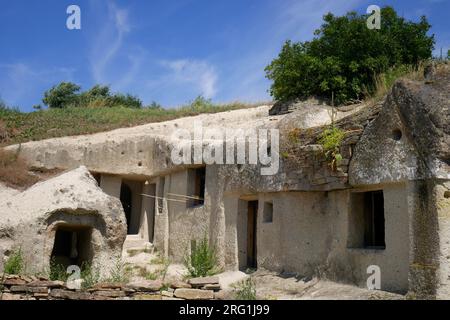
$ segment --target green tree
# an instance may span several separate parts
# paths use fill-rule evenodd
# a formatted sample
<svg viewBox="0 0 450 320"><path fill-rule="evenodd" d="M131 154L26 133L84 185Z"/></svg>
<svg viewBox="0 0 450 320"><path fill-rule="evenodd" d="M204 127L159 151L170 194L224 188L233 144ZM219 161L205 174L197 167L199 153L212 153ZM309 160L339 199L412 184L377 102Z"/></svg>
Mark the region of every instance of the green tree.
<svg viewBox="0 0 450 320"><path fill-rule="evenodd" d="M79 97L77 93L81 88L77 85L73 83L69 82L62 82L58 85L54 86L49 90L44 93L43 103L50 108L64 108L77 103Z"/></svg>
<svg viewBox="0 0 450 320"><path fill-rule="evenodd" d="M80 86L69 82L61 82L60 84L53 87L44 94L43 102L50 108L82 107L119 107L117 106L132 108L142 108L142 102L138 97L127 94L118 93L112 94L110 90L109 86L95 85L90 89L80 93Z"/></svg>
<svg viewBox="0 0 450 320"><path fill-rule="evenodd" d="M129 94L125 94L117 93L110 97L109 99L112 106L121 106L131 108L142 108L142 101L137 97Z"/></svg>
<svg viewBox="0 0 450 320"><path fill-rule="evenodd" d="M390 7L386 7L381 10L381 30L369 30L366 25L367 15L359 15L355 12L350 12L343 16L339 17L330 13L324 16L324 22L320 28L314 32L315 36L311 41L295 43L288 41L284 44L278 57L271 62L265 69L267 78L273 81L270 90L271 95L276 99L282 101L307 97L314 95L331 99L333 94L337 103L343 103L353 99L360 99L366 93L372 93L377 75L402 64L416 65L422 61L431 57L434 44L434 36L427 36L430 26L424 16L416 24L398 16L394 9Z"/></svg>

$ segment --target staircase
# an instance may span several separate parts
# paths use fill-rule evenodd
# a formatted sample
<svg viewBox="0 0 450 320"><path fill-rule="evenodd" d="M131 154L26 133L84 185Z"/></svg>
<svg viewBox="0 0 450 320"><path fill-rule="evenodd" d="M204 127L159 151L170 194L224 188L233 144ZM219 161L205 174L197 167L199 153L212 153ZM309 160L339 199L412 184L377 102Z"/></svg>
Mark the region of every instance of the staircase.
<svg viewBox="0 0 450 320"><path fill-rule="evenodd" d="M123 251L122 255L125 256L132 254L135 255L142 252L149 253L153 253L154 249L154 248L153 244L143 239L138 235L127 235L125 241L123 245Z"/></svg>

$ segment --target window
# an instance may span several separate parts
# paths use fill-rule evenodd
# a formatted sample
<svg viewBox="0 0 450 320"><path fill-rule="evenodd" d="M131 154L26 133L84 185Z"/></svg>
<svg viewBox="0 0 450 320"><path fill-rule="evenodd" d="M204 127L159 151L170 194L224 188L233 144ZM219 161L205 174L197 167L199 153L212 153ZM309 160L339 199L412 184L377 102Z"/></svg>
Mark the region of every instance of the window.
<svg viewBox="0 0 450 320"><path fill-rule="evenodd" d="M266 223L272 223L273 221L273 203L269 202L265 202L264 204L263 211L263 222Z"/></svg>
<svg viewBox="0 0 450 320"><path fill-rule="evenodd" d="M200 206L204 204L205 188L205 183L206 167L201 167L203 168L191 169L189 172L188 178L190 183L189 190L188 189L189 197L188 206L191 207Z"/></svg>
<svg viewBox="0 0 450 320"><path fill-rule="evenodd" d="M384 202L383 191L373 191L369 192L352 193L352 205L350 217L349 240L349 246L354 247L376 249L385 249L385 229L384 206Z"/></svg>

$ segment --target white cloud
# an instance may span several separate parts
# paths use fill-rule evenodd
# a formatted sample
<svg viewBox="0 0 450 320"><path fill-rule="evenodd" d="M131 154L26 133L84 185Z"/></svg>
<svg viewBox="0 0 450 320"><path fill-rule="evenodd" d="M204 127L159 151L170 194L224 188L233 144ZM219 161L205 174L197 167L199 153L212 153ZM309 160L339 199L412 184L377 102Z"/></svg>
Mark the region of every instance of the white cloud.
<svg viewBox="0 0 450 320"><path fill-rule="evenodd" d="M130 32L131 28L129 21L129 14L128 10L120 8L113 1L107 1L107 19L103 24L103 26L99 33L92 39L93 47L90 56L91 70L95 83L109 83L111 79L108 71L111 64L113 64L123 46L123 42L126 34ZM130 68L131 72L134 72L137 68ZM131 75L125 73L124 77L130 77ZM98 12L102 12L102 10L98 10Z"/></svg>
<svg viewBox="0 0 450 320"><path fill-rule="evenodd" d="M60 67L46 68L32 66L22 62L10 64L0 64L0 96L8 105L18 105L22 100L26 98L30 99L38 96L42 97L44 91L61 81L71 81L75 70L71 68ZM36 99L35 104L41 103ZM27 108L32 106L20 106Z"/></svg>
<svg viewBox="0 0 450 320"><path fill-rule="evenodd" d="M174 85L185 84L193 86L196 89L206 98L213 98L217 92L217 83L218 77L214 67L205 61L185 59L178 59L180 60L164 61L161 64L170 70L170 74L166 76L164 81L169 82L173 82Z"/></svg>

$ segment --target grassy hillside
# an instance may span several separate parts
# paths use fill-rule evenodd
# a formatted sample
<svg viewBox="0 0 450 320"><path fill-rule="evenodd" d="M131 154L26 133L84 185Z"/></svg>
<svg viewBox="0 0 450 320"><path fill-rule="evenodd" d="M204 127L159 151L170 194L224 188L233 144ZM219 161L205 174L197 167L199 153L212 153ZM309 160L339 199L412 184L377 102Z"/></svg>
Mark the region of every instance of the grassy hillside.
<svg viewBox="0 0 450 320"><path fill-rule="evenodd" d="M95 133L125 127L130 127L148 123L165 121L183 117L196 115L202 113L212 113L254 107L258 104L245 104L236 102L236 103L217 105L210 103L196 103L176 109L144 108L140 109L120 107L76 108L54 109L49 109L26 113L0 106L0 146L55 137Z"/></svg>

